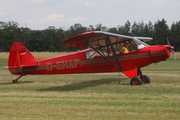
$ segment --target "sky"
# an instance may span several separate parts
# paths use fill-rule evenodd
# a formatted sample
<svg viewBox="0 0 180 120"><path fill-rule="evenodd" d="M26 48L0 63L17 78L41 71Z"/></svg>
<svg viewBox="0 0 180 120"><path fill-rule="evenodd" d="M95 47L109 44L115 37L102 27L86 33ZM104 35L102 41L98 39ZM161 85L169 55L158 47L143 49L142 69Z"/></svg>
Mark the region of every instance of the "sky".
<svg viewBox="0 0 180 120"><path fill-rule="evenodd" d="M44 30L50 26L54 26L56 28L60 28L67 29L74 24L78 23L85 27L89 27L89 25L94 25L101 24L109 28L124 25L128 19L132 25L135 22L140 22L142 21L147 24L150 20L153 24L156 22L164 18L169 26L174 22L180 21L180 17L179 13L180 9L180 0L0 0L0 21L4 22L13 21L18 23L20 27L27 27L34 30Z"/></svg>

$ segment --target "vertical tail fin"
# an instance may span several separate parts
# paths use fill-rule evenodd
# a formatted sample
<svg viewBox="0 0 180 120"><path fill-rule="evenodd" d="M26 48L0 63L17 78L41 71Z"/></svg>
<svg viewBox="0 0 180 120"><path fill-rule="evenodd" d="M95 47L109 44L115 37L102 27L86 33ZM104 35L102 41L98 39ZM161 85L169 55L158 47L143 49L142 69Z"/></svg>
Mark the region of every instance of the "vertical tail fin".
<svg viewBox="0 0 180 120"><path fill-rule="evenodd" d="M8 63L8 67L11 73L14 74L23 74L21 70L22 68L26 67L30 67L37 66L37 63L38 61L29 51L22 43L18 42L14 42L12 46L11 47L9 55Z"/></svg>

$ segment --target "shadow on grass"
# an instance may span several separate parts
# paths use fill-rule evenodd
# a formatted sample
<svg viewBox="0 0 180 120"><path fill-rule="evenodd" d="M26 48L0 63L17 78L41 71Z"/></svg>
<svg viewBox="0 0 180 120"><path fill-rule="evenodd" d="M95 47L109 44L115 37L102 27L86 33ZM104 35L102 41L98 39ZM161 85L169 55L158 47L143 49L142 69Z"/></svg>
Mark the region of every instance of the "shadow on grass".
<svg viewBox="0 0 180 120"><path fill-rule="evenodd" d="M16 83L8 82L4 82L0 83L0 85L12 85L21 84L34 83L31 81L19 81Z"/></svg>
<svg viewBox="0 0 180 120"><path fill-rule="evenodd" d="M104 79L94 80L89 81L85 82L73 83L61 86L53 87L51 87L43 89L39 89L38 91L70 91L82 89L90 87L94 87L102 85L114 84L127 85L131 85L128 83L122 83L120 82L124 79L114 78L110 78L112 79L107 78L107 80L105 77Z"/></svg>

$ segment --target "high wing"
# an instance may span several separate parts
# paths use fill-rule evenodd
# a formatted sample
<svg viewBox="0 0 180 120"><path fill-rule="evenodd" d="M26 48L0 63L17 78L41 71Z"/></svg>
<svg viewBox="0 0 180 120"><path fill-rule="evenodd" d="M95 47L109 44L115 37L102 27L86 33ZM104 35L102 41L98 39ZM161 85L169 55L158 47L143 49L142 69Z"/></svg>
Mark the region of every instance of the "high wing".
<svg viewBox="0 0 180 120"><path fill-rule="evenodd" d="M134 37L144 42L147 42L153 40L151 37Z"/></svg>
<svg viewBox="0 0 180 120"><path fill-rule="evenodd" d="M65 46L74 46L82 48L87 48L89 47L88 43L89 44L92 46L97 46L95 45L102 46L106 44L107 43L103 43L106 42L103 40L107 39L108 36L112 37L111 38L111 42L113 43L117 42L117 40L119 41L127 39L132 39L132 37L116 34L106 32L98 31L94 31L90 32L87 32L80 34L77 35L69 38L63 41L61 44Z"/></svg>

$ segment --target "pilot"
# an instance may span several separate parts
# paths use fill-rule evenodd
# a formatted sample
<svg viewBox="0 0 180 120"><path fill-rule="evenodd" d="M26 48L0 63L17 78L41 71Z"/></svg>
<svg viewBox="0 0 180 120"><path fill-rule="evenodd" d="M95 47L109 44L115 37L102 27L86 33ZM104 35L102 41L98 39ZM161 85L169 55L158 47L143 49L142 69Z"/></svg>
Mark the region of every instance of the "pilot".
<svg viewBox="0 0 180 120"><path fill-rule="evenodd" d="M122 48L120 52L122 54L129 53L128 46L129 46L129 42L125 42L123 47Z"/></svg>

